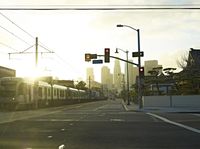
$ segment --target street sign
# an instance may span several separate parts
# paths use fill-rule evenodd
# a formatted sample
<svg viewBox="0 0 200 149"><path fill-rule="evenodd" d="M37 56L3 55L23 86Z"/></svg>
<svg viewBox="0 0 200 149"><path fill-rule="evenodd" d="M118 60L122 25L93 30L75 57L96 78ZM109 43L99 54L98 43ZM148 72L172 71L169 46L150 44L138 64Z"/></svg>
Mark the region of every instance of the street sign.
<svg viewBox="0 0 200 149"><path fill-rule="evenodd" d="M93 60L92 63L95 64L102 64L103 62L103 60L99 59L95 60Z"/></svg>
<svg viewBox="0 0 200 149"><path fill-rule="evenodd" d="M132 52L132 57L140 57L138 56L143 57L144 56L144 52L139 52L141 53L137 52Z"/></svg>

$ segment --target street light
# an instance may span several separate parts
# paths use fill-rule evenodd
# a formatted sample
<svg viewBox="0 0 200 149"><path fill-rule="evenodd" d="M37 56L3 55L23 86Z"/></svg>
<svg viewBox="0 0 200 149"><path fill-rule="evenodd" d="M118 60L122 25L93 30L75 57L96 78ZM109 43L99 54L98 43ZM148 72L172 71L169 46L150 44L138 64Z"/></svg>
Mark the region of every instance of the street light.
<svg viewBox="0 0 200 149"><path fill-rule="evenodd" d="M141 62L140 49L140 30L138 29L136 29L128 25L126 25L118 24L117 27L127 27L132 29L133 30L137 31L138 43L138 72L141 66ZM140 110L142 107L142 99L141 84L141 77L139 72L138 87L138 94L139 106Z"/></svg>
<svg viewBox="0 0 200 149"><path fill-rule="evenodd" d="M127 103L128 101L127 105L130 105L129 90L129 76L128 63L128 51L125 51L119 48L116 48L116 52L114 53L119 53L118 50L122 51L122 52L126 53L126 57L127 63L126 61L127 73Z"/></svg>

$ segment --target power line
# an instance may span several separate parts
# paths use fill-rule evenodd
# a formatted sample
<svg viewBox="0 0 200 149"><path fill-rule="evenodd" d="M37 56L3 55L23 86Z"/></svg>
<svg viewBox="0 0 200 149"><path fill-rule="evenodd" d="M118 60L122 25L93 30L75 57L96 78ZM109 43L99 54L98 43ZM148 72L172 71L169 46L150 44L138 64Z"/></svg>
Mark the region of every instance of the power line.
<svg viewBox="0 0 200 149"><path fill-rule="evenodd" d="M33 6L27 5L19 5L11 6L13 5L1 7L0 10L47 10L86 10L123 10L182 10L186 9L191 10L199 10L200 8L200 4L183 4L179 5L171 4L162 5L164 4L158 5L152 5L149 4L145 5L31 5Z"/></svg>
<svg viewBox="0 0 200 149"><path fill-rule="evenodd" d="M13 24L17 27L28 35L33 38L36 38L34 37L29 33L22 28L10 19L1 12L0 11L0 15L1 15Z"/></svg>
<svg viewBox="0 0 200 149"><path fill-rule="evenodd" d="M4 29L6 31L18 39L30 46L30 44L15 34L4 27L0 25L0 28Z"/></svg>
<svg viewBox="0 0 200 149"><path fill-rule="evenodd" d="M0 44L6 47L15 51L19 51L15 49L8 45L4 43L0 42Z"/></svg>
<svg viewBox="0 0 200 149"><path fill-rule="evenodd" d="M0 11L0 15L1 15L10 22L21 30L32 38L35 39L35 37L28 32L18 25L13 21L1 12ZM39 42L39 43L43 44L41 45L40 46L49 52L52 52L53 54L53 51L47 50L49 49L45 47L43 43Z"/></svg>

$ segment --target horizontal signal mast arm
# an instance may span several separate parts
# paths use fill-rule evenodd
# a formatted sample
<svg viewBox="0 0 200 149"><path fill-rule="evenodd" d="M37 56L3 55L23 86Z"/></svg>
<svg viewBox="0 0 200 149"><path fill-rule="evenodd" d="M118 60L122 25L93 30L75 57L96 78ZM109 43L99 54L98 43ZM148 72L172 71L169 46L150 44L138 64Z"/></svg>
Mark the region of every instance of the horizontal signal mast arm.
<svg viewBox="0 0 200 149"><path fill-rule="evenodd" d="M116 59L126 62L127 62L131 64L136 65L138 68L139 65L130 61L125 60L118 57L112 56L109 57ZM104 55L98 55L96 56L103 57L104 57Z"/></svg>

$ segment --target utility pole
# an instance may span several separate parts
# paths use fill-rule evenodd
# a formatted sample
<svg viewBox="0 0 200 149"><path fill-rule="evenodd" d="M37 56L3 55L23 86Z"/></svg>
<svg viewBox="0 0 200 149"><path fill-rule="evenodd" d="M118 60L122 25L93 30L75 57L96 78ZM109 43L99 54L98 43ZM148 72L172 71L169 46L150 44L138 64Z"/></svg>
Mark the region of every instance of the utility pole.
<svg viewBox="0 0 200 149"><path fill-rule="evenodd" d="M89 85L89 99L91 99L91 80L90 75L88 79L90 80L88 80L89 82L88 81Z"/></svg>
<svg viewBox="0 0 200 149"><path fill-rule="evenodd" d="M9 54L9 60L12 53L13 54L35 54L35 67L38 67L38 54L41 53L41 54L46 53L53 53L55 52L51 51L40 45L39 46L38 38L39 37L36 37L35 42L35 44L20 52L7 53ZM40 46L41 47L47 51L44 52L39 52L38 47ZM28 50L32 48L33 47L35 46L35 52L29 52Z"/></svg>
<svg viewBox="0 0 200 149"><path fill-rule="evenodd" d="M37 69L38 63L38 37L36 37L36 42L35 46L36 46L35 59L35 65Z"/></svg>

